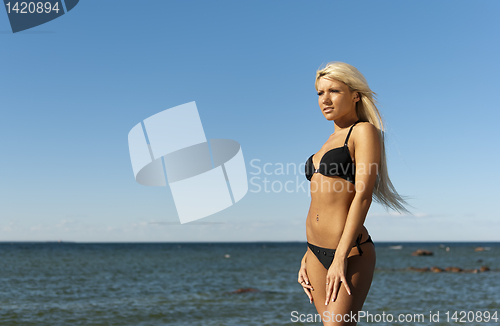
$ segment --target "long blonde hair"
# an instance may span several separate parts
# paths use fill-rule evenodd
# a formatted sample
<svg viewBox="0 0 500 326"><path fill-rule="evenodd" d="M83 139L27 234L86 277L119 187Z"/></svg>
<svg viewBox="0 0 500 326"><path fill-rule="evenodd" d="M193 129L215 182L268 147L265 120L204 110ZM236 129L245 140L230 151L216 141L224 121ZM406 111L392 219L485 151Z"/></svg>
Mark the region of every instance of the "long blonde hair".
<svg viewBox="0 0 500 326"><path fill-rule="evenodd" d="M392 183L388 175L386 159L383 121L379 111L376 106L376 94L370 88L364 76L354 67L346 63L340 62L330 62L324 68L317 70L315 85L317 90L319 78L323 77L340 81L346 84L349 88L351 92L358 92L361 100L356 103L356 111L359 121L368 122L375 126L378 130L381 142L381 160L373 193L374 200L380 203L386 207L397 211L410 213L404 205L408 205L403 196L399 195Z"/></svg>

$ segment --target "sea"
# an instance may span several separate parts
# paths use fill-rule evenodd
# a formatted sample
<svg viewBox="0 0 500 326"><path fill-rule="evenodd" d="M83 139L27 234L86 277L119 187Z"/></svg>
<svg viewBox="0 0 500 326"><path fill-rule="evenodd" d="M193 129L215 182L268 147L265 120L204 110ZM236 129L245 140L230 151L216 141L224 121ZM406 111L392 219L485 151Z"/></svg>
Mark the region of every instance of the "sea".
<svg viewBox="0 0 500 326"><path fill-rule="evenodd" d="M83 243L61 242L1 242L0 250L0 325L197 325L322 325L320 317L296 280L301 259L306 250L306 243L297 242L283 243L264 242L242 243ZM392 243L376 242L377 263L372 285L363 308L355 318L359 325L500 325L500 243L427 243ZM433 272L425 268L439 268L458 267L454 271ZM412 256L417 249L432 251L430 256Z"/></svg>

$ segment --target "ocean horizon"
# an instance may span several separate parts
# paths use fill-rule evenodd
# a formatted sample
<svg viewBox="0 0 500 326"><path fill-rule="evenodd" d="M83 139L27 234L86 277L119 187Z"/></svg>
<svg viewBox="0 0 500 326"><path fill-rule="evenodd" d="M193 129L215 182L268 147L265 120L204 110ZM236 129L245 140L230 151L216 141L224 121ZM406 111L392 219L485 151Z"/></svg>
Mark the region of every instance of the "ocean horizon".
<svg viewBox="0 0 500 326"><path fill-rule="evenodd" d="M5 325L288 325L322 325L313 321L316 311L297 282L297 275L301 259L306 249L306 242L270 242L266 241L246 242L73 242L72 241L0 241L0 279L3 285L0 289L0 324ZM499 324L492 319L500 309L500 242L411 242L375 242L377 262L373 283L363 309L373 320L360 320L359 325L375 323L379 325L402 324L381 319L390 315L394 317L412 315L425 319L403 323L407 325L451 325L454 312L458 323L463 310L467 325ZM426 256L412 256L419 249L433 253ZM488 323L484 321L487 314L491 317Z"/></svg>

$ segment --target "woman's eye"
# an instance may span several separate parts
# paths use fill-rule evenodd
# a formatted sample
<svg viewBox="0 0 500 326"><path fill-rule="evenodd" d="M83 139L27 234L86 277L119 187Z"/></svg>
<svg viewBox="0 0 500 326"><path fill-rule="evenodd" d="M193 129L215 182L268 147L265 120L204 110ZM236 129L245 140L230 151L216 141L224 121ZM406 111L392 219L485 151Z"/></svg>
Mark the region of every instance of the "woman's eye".
<svg viewBox="0 0 500 326"><path fill-rule="evenodd" d="M318 92L317 95L320 96L324 94L322 92Z"/></svg>

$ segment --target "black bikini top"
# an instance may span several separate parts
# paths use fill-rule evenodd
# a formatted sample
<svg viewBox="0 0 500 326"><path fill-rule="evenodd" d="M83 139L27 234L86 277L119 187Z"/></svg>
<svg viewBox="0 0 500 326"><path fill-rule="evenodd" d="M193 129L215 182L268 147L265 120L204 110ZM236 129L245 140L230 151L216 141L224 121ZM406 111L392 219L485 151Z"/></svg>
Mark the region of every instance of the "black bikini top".
<svg viewBox="0 0 500 326"><path fill-rule="evenodd" d="M351 127L348 133L343 147L334 148L326 152L321 159L319 168L317 170L314 166L313 159L314 154L310 156L305 165L305 172L306 178L310 181L314 173L317 172L325 176L338 176L354 184L355 180L355 165L352 161L348 146L348 140L354 126L361 121L357 120Z"/></svg>

